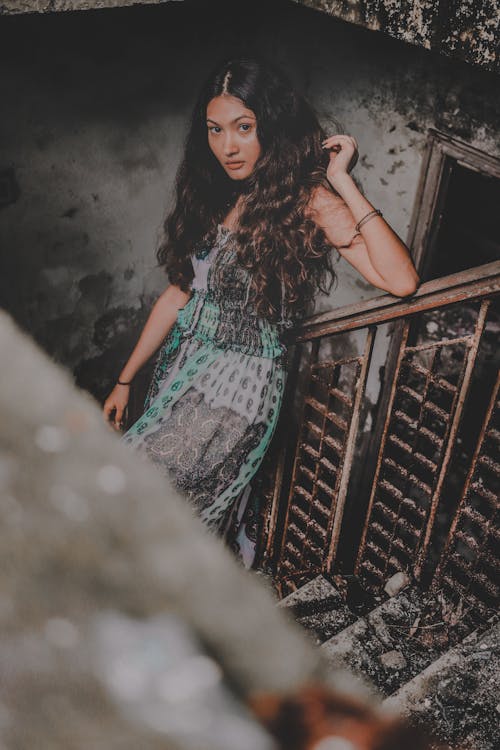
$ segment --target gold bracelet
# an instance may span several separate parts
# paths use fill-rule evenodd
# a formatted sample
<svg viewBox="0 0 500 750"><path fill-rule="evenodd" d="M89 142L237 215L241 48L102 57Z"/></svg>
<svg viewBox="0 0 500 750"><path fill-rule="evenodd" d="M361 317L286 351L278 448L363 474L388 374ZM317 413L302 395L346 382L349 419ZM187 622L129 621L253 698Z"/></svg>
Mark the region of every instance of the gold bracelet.
<svg viewBox="0 0 500 750"><path fill-rule="evenodd" d="M358 233L360 229L363 224L371 218L372 218L376 215L382 216L382 212L378 209L374 209L363 217L355 226L355 230L356 229Z"/></svg>

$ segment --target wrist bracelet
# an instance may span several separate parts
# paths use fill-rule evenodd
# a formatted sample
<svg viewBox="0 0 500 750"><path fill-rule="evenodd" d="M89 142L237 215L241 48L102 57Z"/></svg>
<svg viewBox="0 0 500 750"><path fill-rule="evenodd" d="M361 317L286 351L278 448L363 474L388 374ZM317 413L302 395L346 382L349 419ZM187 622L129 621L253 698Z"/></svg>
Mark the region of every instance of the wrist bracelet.
<svg viewBox="0 0 500 750"><path fill-rule="evenodd" d="M359 232L360 229L363 224L370 219L377 215L382 216L382 212L378 209L374 209L364 216L355 226L356 231Z"/></svg>
<svg viewBox="0 0 500 750"><path fill-rule="evenodd" d="M131 385L132 381L127 382L121 381L119 379L115 382L120 385Z"/></svg>

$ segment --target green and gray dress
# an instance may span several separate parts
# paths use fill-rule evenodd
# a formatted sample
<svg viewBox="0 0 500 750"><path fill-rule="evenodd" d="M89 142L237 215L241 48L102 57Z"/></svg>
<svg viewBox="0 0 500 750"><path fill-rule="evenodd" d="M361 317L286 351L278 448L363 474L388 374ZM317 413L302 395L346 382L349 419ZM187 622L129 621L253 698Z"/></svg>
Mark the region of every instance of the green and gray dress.
<svg viewBox="0 0 500 750"><path fill-rule="evenodd" d="M215 241L191 256L194 272L191 299L178 312L177 319L161 346L144 406L144 414L122 435L122 440L146 455L188 497L207 527L223 535L232 527L233 543L246 565L251 565L255 539L255 528L249 521L256 511L249 513L252 491L251 481L262 461L275 429L282 401L287 371L287 351L282 339L282 331L293 323L282 314L281 322L275 324L259 316L249 301L250 273L238 264L233 231L219 224ZM238 534L234 535L235 522L241 525Z"/></svg>

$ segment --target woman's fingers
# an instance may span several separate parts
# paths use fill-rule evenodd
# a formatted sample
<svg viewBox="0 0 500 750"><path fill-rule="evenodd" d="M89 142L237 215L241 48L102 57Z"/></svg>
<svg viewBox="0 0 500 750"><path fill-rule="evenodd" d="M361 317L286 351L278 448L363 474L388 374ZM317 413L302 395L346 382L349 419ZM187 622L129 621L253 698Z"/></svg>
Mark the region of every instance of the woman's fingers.
<svg viewBox="0 0 500 750"><path fill-rule="evenodd" d="M113 410L114 410L115 406L110 402L106 401L103 407L103 416L105 421L109 421L110 415Z"/></svg>
<svg viewBox="0 0 500 750"><path fill-rule="evenodd" d="M336 134L325 139L322 143L322 147L326 149L330 149L330 163L329 170L340 170L345 169L348 173L352 170L357 162L359 152L355 138L346 134Z"/></svg>
<svg viewBox="0 0 500 750"><path fill-rule="evenodd" d="M350 144L356 149L358 148L357 143L354 137L344 134L336 134L338 135L331 136L327 138L322 142L322 146L326 148L336 145L340 146Z"/></svg>
<svg viewBox="0 0 500 750"><path fill-rule="evenodd" d="M334 135L336 136L331 136L325 139L322 143L323 145L340 144L348 142L354 143L350 136L343 135Z"/></svg>
<svg viewBox="0 0 500 750"><path fill-rule="evenodd" d="M340 140L345 139L350 140L354 142L356 142L355 138L354 137L347 134L334 134L334 135L326 137L322 142L322 143L326 143L327 141L336 140Z"/></svg>
<svg viewBox="0 0 500 750"><path fill-rule="evenodd" d="M103 405L103 417L106 422L110 424L115 430L119 431L123 425L128 404L128 400L121 397L121 393L115 396L113 391ZM114 411L114 417L111 416Z"/></svg>

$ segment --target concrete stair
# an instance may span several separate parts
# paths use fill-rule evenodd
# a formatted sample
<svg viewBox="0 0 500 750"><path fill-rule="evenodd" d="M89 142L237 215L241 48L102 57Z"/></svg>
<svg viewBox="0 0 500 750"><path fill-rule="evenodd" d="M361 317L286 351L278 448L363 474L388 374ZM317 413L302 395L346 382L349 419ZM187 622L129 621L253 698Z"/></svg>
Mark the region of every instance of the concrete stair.
<svg viewBox="0 0 500 750"><path fill-rule="evenodd" d="M384 704L388 709L408 715L413 720L433 728L439 739L464 750L492 750L500 746L498 727L500 716L500 626L493 621L483 628L464 638L460 623L443 621L441 602L413 585L406 586L360 616L352 611L335 586L320 575L280 602L309 631L329 662L337 668L346 668L365 685L369 686L385 699Z"/></svg>
<svg viewBox="0 0 500 750"><path fill-rule="evenodd" d="M350 625L356 620L356 616L343 601L339 592L333 585L320 575L280 601L279 606L288 609L290 613L306 630L310 632L318 645L322 644L334 635Z"/></svg>
<svg viewBox="0 0 500 750"><path fill-rule="evenodd" d="M386 708L411 717L426 726L438 726L441 739L451 745L468 750L493 750L500 746L500 622L493 622L485 632L475 631L456 646L448 650L422 672L400 688L383 702Z"/></svg>

